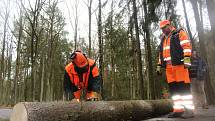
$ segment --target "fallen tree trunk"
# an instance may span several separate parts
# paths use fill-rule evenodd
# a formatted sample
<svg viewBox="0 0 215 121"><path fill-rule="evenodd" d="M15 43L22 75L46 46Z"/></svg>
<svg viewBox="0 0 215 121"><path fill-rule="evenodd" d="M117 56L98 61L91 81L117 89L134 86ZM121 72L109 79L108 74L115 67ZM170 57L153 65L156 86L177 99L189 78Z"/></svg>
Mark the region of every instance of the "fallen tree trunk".
<svg viewBox="0 0 215 121"><path fill-rule="evenodd" d="M172 102L169 100L150 100L146 101L142 100L133 100L129 101L106 101L84 102L49 102L45 103L37 102L26 102L18 103L13 109L13 111L11 117L11 121L137 121L169 113L172 109Z"/></svg>

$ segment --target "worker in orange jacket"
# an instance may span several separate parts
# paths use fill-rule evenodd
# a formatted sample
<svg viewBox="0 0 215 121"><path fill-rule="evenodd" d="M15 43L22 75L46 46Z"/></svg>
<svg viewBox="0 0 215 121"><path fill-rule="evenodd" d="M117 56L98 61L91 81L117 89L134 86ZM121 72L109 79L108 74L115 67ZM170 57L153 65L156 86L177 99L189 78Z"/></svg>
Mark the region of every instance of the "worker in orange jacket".
<svg viewBox="0 0 215 121"><path fill-rule="evenodd" d="M99 75L99 71L94 60L91 59L86 57L85 53L84 55L79 49L71 54L70 59L73 61L65 67L64 83L65 97L70 100L72 99L75 100L79 102L82 94L86 94L85 99L87 100L96 101L101 99L101 95L99 94L101 86L101 79ZM84 89L85 91L85 92L83 91Z"/></svg>
<svg viewBox="0 0 215 121"><path fill-rule="evenodd" d="M163 33L161 37L161 41L159 51L159 61L157 67L157 73L161 75L161 67L165 68L167 80L169 87L169 88L173 102L173 112L168 115L168 117L176 117L189 118L194 116L193 111L194 111L193 98L191 94L190 87L190 81L189 76L188 69L191 65L190 56L191 58L191 52L192 50L191 43L186 32L182 29L176 29L171 25L169 20L164 20L160 22L160 29L161 29Z"/></svg>

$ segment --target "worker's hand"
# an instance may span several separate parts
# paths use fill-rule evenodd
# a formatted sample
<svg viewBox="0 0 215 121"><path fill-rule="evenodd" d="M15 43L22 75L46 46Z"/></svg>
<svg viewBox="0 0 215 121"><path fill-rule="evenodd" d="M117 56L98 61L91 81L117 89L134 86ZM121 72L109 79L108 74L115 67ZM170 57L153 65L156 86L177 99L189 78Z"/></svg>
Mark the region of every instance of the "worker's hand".
<svg viewBox="0 0 215 121"><path fill-rule="evenodd" d="M70 101L74 102L80 102L80 99L77 99L75 98Z"/></svg>
<svg viewBox="0 0 215 121"><path fill-rule="evenodd" d="M87 93L87 101L100 101L101 99L101 95L99 93L95 92L91 92Z"/></svg>
<svg viewBox="0 0 215 121"><path fill-rule="evenodd" d="M184 57L184 64L185 68L189 68L191 65L191 61L190 57Z"/></svg>
<svg viewBox="0 0 215 121"><path fill-rule="evenodd" d="M87 101L99 101L99 99L97 98L88 98Z"/></svg>
<svg viewBox="0 0 215 121"><path fill-rule="evenodd" d="M158 64L156 69L157 75L162 75L161 66L159 65Z"/></svg>

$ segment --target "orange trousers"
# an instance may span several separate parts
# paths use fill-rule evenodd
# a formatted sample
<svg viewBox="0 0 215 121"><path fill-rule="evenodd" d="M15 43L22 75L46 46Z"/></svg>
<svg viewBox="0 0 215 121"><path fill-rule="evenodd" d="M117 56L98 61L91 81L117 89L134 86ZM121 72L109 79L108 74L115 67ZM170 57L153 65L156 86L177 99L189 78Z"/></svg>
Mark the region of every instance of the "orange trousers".
<svg viewBox="0 0 215 121"><path fill-rule="evenodd" d="M189 73L187 68L184 67L184 65L177 65L175 66L167 64L166 67L166 73L167 81L168 83L175 82L179 82L190 83Z"/></svg>

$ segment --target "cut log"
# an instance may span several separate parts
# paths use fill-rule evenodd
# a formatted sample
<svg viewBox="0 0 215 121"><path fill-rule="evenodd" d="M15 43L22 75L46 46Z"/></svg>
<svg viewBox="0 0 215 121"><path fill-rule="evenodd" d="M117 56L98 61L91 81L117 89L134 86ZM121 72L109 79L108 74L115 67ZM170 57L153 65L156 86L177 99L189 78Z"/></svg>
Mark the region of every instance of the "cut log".
<svg viewBox="0 0 215 121"><path fill-rule="evenodd" d="M16 104L13 110L10 121L137 121L149 118L166 114L172 111L172 102L169 100L150 100L146 101L142 100L133 100L129 101L105 101L83 102L49 102L45 103L37 102L23 102Z"/></svg>

